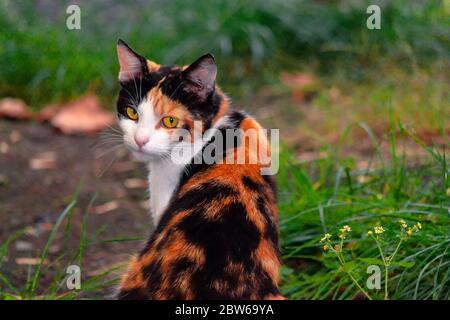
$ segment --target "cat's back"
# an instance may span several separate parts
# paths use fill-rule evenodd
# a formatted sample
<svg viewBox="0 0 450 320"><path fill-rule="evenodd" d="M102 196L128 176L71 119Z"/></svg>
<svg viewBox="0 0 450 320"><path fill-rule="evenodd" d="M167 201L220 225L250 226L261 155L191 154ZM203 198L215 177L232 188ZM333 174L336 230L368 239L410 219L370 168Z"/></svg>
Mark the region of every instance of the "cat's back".
<svg viewBox="0 0 450 320"><path fill-rule="evenodd" d="M225 116L217 131L224 135L233 133L227 129L240 129L241 134L255 131L249 135L230 138L240 140L237 144L230 144L222 149L212 148L226 160L208 164L204 162L189 164L184 171L177 190L164 213L155 232L141 253L130 265L129 271L123 280L119 297L126 299L266 299L279 296L278 282L279 256L275 186L271 176L261 175L261 169L268 164L261 162L260 154L256 151L269 146L257 121L241 112L233 111ZM256 137L256 149L249 142ZM228 135L222 142L226 145Z"/></svg>

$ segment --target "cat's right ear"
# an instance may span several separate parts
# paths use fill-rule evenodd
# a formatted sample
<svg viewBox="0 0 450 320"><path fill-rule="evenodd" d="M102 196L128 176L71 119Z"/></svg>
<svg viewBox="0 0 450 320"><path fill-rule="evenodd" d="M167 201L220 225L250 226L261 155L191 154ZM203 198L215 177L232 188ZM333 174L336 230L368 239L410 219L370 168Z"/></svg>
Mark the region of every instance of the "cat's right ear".
<svg viewBox="0 0 450 320"><path fill-rule="evenodd" d="M117 45L117 51L120 68L118 78L121 83L126 82L133 79L142 77L148 74L147 60L143 57L138 54L129 47L123 40L119 39Z"/></svg>

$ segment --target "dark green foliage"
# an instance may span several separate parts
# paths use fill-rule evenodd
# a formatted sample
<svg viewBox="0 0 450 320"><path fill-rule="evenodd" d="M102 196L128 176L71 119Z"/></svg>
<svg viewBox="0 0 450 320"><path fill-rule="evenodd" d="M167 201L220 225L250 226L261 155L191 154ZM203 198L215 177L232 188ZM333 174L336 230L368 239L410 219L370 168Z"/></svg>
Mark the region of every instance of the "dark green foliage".
<svg viewBox="0 0 450 320"><path fill-rule="evenodd" d="M35 2L1 0L0 8L0 95L23 97L36 108L45 103L73 98L91 89L111 103L116 91L117 67L115 45L119 37L125 39L132 47L158 62L188 64L205 52L214 52L219 64L219 82L239 96L247 95L256 84L273 79L280 69L298 69L304 66L314 66L326 73L336 69L356 80L367 77L370 69L376 70L378 64L389 60L408 68L419 65L426 66L432 59L449 59L449 7L441 1L415 1L397 0L382 3L382 30L369 31L366 27L368 1L295 1L291 0L253 1L223 0L211 2L197 1L144 1L131 3L118 1L85 2L81 4L81 30L67 30L66 25L66 4L62 2Z"/></svg>

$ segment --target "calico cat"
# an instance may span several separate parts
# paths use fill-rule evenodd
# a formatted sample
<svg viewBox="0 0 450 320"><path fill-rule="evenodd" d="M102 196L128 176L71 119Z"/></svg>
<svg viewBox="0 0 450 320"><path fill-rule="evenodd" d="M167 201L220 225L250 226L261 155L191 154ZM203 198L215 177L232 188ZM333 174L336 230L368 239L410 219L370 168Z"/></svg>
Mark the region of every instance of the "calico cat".
<svg viewBox="0 0 450 320"><path fill-rule="evenodd" d="M258 147L268 148L268 142L259 124L244 112L231 110L228 99L215 83L217 68L213 55L206 54L187 67L164 66L145 59L119 39L117 49L120 67L119 80L121 87L117 104L119 122L124 134L124 142L138 159L146 162L149 170L149 181L151 212L155 230L139 255L132 260L120 284L119 299L275 299L282 298L278 287L279 259L278 223L275 186L271 176L261 174L262 165L257 155L257 161L242 164L219 161L209 163L198 161L198 156L217 141L219 134L224 135L227 130L244 132L253 130L256 134ZM232 137L233 144L222 143L212 154L217 159L222 160L231 155L231 159L236 159L238 151L243 151L246 160L255 156L255 152L237 134ZM181 157L179 161L173 161L172 153L194 146L190 155ZM197 133L203 134L202 140L195 137Z"/></svg>

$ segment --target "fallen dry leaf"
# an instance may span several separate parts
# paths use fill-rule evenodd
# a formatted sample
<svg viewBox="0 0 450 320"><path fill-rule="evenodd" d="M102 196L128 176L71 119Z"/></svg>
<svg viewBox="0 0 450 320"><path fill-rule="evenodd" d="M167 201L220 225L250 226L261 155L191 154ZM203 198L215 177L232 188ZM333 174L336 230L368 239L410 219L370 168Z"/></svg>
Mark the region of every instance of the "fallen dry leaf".
<svg viewBox="0 0 450 320"><path fill-rule="evenodd" d="M46 152L38 154L37 155L37 156L31 159L30 160L29 165L31 169L35 170L52 169L56 167L56 154L53 152Z"/></svg>
<svg viewBox="0 0 450 320"><path fill-rule="evenodd" d="M4 154L8 153L10 149L9 145L5 142L1 142L0 145L0 153Z"/></svg>
<svg viewBox="0 0 450 320"><path fill-rule="evenodd" d="M19 120L26 120L31 119L33 115L26 104L22 100L13 98L5 98L0 100L0 117Z"/></svg>
<svg viewBox="0 0 450 320"><path fill-rule="evenodd" d="M50 123L55 127L65 134L88 133L92 133L100 131L115 122L115 116L110 112L103 109L98 98L93 95L87 95L77 100L62 106L58 112L51 118Z"/></svg>
<svg viewBox="0 0 450 320"><path fill-rule="evenodd" d="M60 109L60 106L56 105L48 105L39 111L39 112L36 116L36 120L40 122L50 121L57 113Z"/></svg>
<svg viewBox="0 0 450 320"><path fill-rule="evenodd" d="M283 83L287 86L291 88L303 88L316 87L317 85L318 80L317 79L313 74L309 73L292 73L282 72L280 78Z"/></svg>
<svg viewBox="0 0 450 320"><path fill-rule="evenodd" d="M9 135L10 142L13 144L19 142L22 137L21 133L17 130L13 130Z"/></svg>
<svg viewBox="0 0 450 320"><path fill-rule="evenodd" d="M16 264L23 265L36 265L40 264L41 260L40 258L28 258L25 257L21 258L16 258L15 260ZM44 265L48 264L48 260L46 259L44 259L43 263Z"/></svg>
<svg viewBox="0 0 450 320"><path fill-rule="evenodd" d="M38 222L40 223L36 223L35 227L39 235L40 234L45 232L49 232L53 230L54 226L55 225L51 222Z"/></svg>
<svg viewBox="0 0 450 320"><path fill-rule="evenodd" d="M136 169L136 165L134 162L128 161L124 161L122 162L118 162L113 165L113 167L114 171L119 172L134 171L132 170Z"/></svg>
<svg viewBox="0 0 450 320"><path fill-rule="evenodd" d="M146 180L135 178L131 178L124 181L126 187L130 189L139 188L147 188L148 186L148 184Z"/></svg>
<svg viewBox="0 0 450 320"><path fill-rule="evenodd" d="M49 249L49 253L55 254L56 253L60 252L62 248L62 245L58 243L56 243L52 245Z"/></svg>
<svg viewBox="0 0 450 320"><path fill-rule="evenodd" d="M33 245L32 243L27 241L22 241L20 240L15 242L15 246L16 250L21 251L29 251L33 250Z"/></svg>
<svg viewBox="0 0 450 320"><path fill-rule="evenodd" d="M302 102L308 98L311 94L318 91L320 86L318 79L313 74L309 73L303 73L301 72L295 73L281 72L280 79L283 84L291 90L293 99L296 101Z"/></svg>
<svg viewBox="0 0 450 320"><path fill-rule="evenodd" d="M304 151L299 154L298 159L300 162L301 163L306 163L316 161L328 157L328 153L323 151L318 151L320 152L314 151Z"/></svg>
<svg viewBox="0 0 450 320"><path fill-rule="evenodd" d="M119 208L119 205L117 201L111 201L101 205L93 207L92 209L93 213L98 214L104 214Z"/></svg>

